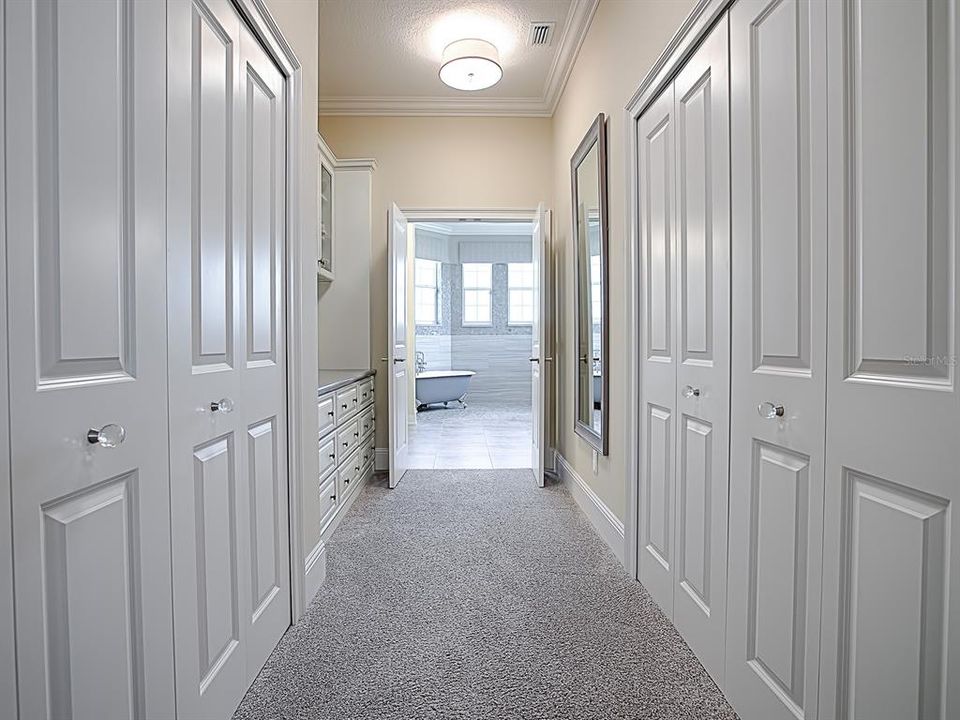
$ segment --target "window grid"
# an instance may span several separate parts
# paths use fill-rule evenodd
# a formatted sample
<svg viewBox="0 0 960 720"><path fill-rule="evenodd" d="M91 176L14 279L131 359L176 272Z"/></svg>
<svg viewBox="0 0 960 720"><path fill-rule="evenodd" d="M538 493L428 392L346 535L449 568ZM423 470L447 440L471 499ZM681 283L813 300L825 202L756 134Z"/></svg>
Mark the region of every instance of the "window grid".
<svg viewBox="0 0 960 720"><path fill-rule="evenodd" d="M472 325L492 325L491 305L492 285L492 263L463 263L462 268L463 296L463 311L462 322L463 326Z"/></svg>
<svg viewBox="0 0 960 720"><path fill-rule="evenodd" d="M415 287L414 291L415 313L415 324L420 325L435 325L440 324L441 320L439 297L441 266L440 262L418 258L415 261Z"/></svg>
<svg viewBox="0 0 960 720"><path fill-rule="evenodd" d="M533 263L508 263L508 325L532 325L534 317Z"/></svg>

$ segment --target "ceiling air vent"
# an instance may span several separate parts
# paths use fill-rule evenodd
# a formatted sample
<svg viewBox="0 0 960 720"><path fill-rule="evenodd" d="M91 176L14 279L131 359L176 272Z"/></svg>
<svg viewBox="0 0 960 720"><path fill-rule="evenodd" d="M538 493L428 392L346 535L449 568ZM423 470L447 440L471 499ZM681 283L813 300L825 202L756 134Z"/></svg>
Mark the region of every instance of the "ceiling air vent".
<svg viewBox="0 0 960 720"><path fill-rule="evenodd" d="M555 22L532 22L530 28L529 39L528 44L533 47L542 46L548 46L552 43L553 33L555 26Z"/></svg>

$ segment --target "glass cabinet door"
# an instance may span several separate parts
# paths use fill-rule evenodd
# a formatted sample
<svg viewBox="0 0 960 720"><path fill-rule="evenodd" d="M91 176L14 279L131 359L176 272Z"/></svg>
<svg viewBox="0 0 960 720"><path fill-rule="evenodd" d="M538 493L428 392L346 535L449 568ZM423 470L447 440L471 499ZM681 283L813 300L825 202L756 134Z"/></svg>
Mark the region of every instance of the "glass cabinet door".
<svg viewBox="0 0 960 720"><path fill-rule="evenodd" d="M319 236L319 265L321 273L332 277L333 269L332 245L333 241L333 207L332 203L333 187L333 176L330 170L321 163L320 168Z"/></svg>

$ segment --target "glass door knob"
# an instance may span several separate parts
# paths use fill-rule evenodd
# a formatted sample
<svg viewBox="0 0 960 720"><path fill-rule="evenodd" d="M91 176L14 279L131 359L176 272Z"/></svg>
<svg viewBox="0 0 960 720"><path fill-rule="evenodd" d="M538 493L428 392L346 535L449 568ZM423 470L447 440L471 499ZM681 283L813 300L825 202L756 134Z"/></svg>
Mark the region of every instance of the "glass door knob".
<svg viewBox="0 0 960 720"><path fill-rule="evenodd" d="M211 412L226 414L232 412L234 408L234 402L229 398L224 397L217 401L211 402L210 406Z"/></svg>
<svg viewBox="0 0 960 720"><path fill-rule="evenodd" d="M688 384L683 387L682 391L683 398L698 397L702 394L700 388L694 387Z"/></svg>
<svg viewBox="0 0 960 720"><path fill-rule="evenodd" d="M125 430L120 424L108 424L99 429L92 428L87 431L87 440L89 444L95 444L105 448L116 448L125 441Z"/></svg>
<svg viewBox="0 0 960 720"><path fill-rule="evenodd" d="M773 419L784 416L785 412L784 406L773 402L765 401L758 405L757 409L760 416L766 419Z"/></svg>

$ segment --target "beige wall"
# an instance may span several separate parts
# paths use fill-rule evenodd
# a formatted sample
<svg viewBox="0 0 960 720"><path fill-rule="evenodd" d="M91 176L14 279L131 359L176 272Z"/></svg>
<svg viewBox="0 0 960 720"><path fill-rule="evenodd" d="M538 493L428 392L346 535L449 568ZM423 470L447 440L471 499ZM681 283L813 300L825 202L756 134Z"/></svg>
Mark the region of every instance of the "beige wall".
<svg viewBox="0 0 960 720"><path fill-rule="evenodd" d="M393 201L403 208L458 209L534 209L541 200L549 203L553 187L551 122L550 118L372 117L321 116L320 132L337 157L375 157L378 164L373 181L373 224L371 262L371 366L377 369L377 447L387 447L386 378L380 358L386 355L387 289L387 212Z"/></svg>
<svg viewBox="0 0 960 720"><path fill-rule="evenodd" d="M624 341L625 317L628 296L624 272L628 259L629 227L627 223L627 174L625 108L639 84L694 5L695 0L601 0L553 119L554 243L561 301L557 313L559 342L556 351L562 391L558 400L558 449L618 517L624 521L626 509L626 453L624 429L627 417L627 348ZM570 158L598 112L608 115L608 182L610 297L610 344L609 353L610 403L610 455L600 458L596 476L592 469L592 448L574 433L575 295L571 233L572 220L570 202Z"/></svg>
<svg viewBox="0 0 960 720"><path fill-rule="evenodd" d="M555 280L558 289L556 363L561 391L556 401L556 447L619 518L625 520L627 487L625 434L628 349L624 342L627 295L625 270L628 259L627 176L625 105L694 5L695 0L601 0L553 118L414 118L321 116L320 131L338 157L372 156L380 163L374 179L371 301L372 363L381 371L386 348L386 214L391 201L405 208L532 208L543 199L552 209ZM575 349L573 260L571 239L570 158L598 112L607 114L610 238L610 455L600 458L596 475L592 468L592 448L574 433ZM378 447L386 447L386 389L382 372L378 377Z"/></svg>
<svg viewBox="0 0 960 720"><path fill-rule="evenodd" d="M316 277L317 251L316 244L317 206L316 136L318 59L318 0L266 0L267 7L301 63L302 105L299 140L301 157L300 180L300 224L302 291L300 299L302 339L301 386L307 391L313 390L309 399L303 403L301 418L301 447L303 451L301 484L302 510L301 521L305 552L309 553L319 539L319 500L316 490L316 480L319 471L316 447L317 415L314 401L317 378L317 328Z"/></svg>

